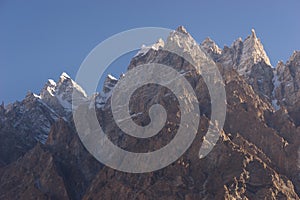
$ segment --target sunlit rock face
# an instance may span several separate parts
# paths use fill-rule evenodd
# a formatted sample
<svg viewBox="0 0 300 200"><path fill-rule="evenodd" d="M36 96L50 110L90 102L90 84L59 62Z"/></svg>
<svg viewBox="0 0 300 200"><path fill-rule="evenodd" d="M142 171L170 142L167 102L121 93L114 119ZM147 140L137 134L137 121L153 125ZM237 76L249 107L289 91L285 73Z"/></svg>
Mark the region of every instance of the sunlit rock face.
<svg viewBox="0 0 300 200"><path fill-rule="evenodd" d="M153 84L146 85L138 89L133 93L128 107L132 120L138 125L144 126L150 123L149 108L159 102L168 112L166 123L162 130L153 137L145 139L135 138L125 133L117 126L112 114L111 101L113 90L124 75L119 78L108 75L100 92L87 96L84 90L65 73L60 76L58 81L49 80L38 95L29 92L23 101L0 107L0 199L188 199L299 199L300 189L299 147L300 143L299 115L300 105L298 100L299 68L299 52L295 52L286 63L280 62L277 67L272 68L268 57L254 30L245 40L239 38L229 47L219 48L215 42L208 38L199 45L184 27L180 26L176 31L171 32L166 41L159 39L155 44L143 47L132 59L128 67L128 71L146 63L159 63L172 67L188 80L198 98L200 113L200 120L196 137L190 148L175 162L164 168L150 173L134 174L117 171L103 165L94 159L82 144L75 129L71 111L82 108L72 108L72 93L76 92L86 107L86 121L89 121L87 113L95 109L99 123L110 140L123 149L134 152L147 152L157 150L168 144L176 135L182 114L177 99L187 95L176 97L168 88ZM210 153L202 159L199 158L199 150L209 125L211 114L211 101L208 89L199 70L195 69L191 64L179 56L166 50L179 48L196 63L202 64L198 57L200 51L216 62L225 84L227 107L226 120L218 142Z"/></svg>

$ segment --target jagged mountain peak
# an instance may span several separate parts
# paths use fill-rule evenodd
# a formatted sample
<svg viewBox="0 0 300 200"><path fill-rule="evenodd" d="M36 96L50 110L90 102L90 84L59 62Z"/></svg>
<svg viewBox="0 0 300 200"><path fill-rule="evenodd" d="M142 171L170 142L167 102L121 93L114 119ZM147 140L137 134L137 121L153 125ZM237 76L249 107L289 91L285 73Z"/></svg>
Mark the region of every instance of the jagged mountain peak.
<svg viewBox="0 0 300 200"><path fill-rule="evenodd" d="M66 116L66 110L67 112L71 111L72 107L72 96L73 92L77 92L82 99L86 99L87 95L85 91L74 81L71 78L67 73L63 72L60 76L57 82L51 79L48 79L48 80L41 91L39 96L35 95L40 98L41 101L47 105L52 108L54 108L55 112L61 116Z"/></svg>
<svg viewBox="0 0 300 200"><path fill-rule="evenodd" d="M140 56L142 56L148 53L149 50L151 49L156 51L164 47L164 43L163 39L159 38L157 42L152 45L148 46L144 45L143 44L141 48L135 56L135 57Z"/></svg>
<svg viewBox="0 0 300 200"><path fill-rule="evenodd" d="M211 54L211 53L219 55L222 53L222 48L221 50L218 46L211 38L207 37L200 45L202 49L203 49L207 52Z"/></svg>
<svg viewBox="0 0 300 200"><path fill-rule="evenodd" d="M108 74L104 82L103 91L104 94L107 94L112 91L112 90L118 81L119 80L110 74Z"/></svg>
<svg viewBox="0 0 300 200"><path fill-rule="evenodd" d="M87 97L87 95L85 91L74 81L71 78L67 73L63 72L61 75L59 80L56 85L56 94L65 93L71 90L76 89L80 94L81 92L82 96ZM72 90L71 92L73 92Z"/></svg>
<svg viewBox="0 0 300 200"><path fill-rule="evenodd" d="M240 37L234 41L231 46L231 48L235 48L241 46L243 42L242 38Z"/></svg>
<svg viewBox="0 0 300 200"><path fill-rule="evenodd" d="M61 79L71 79L69 75L65 72L62 72L62 74L60 76Z"/></svg>
<svg viewBox="0 0 300 200"><path fill-rule="evenodd" d="M215 43L210 37L206 37L201 44L208 44Z"/></svg>
<svg viewBox="0 0 300 200"><path fill-rule="evenodd" d="M178 31L179 30L173 31L172 31L168 37L166 43L165 41L165 45L164 49L169 50L173 50L178 51L176 50L180 49L185 52L189 52L191 55L196 53L198 51L195 49L200 48L195 40L186 30L182 28L182 30Z"/></svg>
<svg viewBox="0 0 300 200"><path fill-rule="evenodd" d="M134 174L119 172L100 164L86 151L77 134L69 110L62 108L70 105L69 96L74 90L79 92L84 96L84 92L66 73L62 73L57 82L49 79L43 90L46 96L28 93L28 98L15 104L11 111L3 116L4 105L0 105L0 121L6 120L5 124L1 122L0 145L0 197L4 199L17 199L21 196L33 199L41 199L53 196L62 199L114 199L118 193L129 199L177 199L232 199L236 198L259 199L263 198L274 199L299 199L295 190L300 194L300 183L297 177L299 170L296 160L299 151L299 130L290 119L290 111L283 106L275 113L270 103L278 107L284 98L290 96L297 101L300 96L294 96L290 93L285 93L279 99L264 98L276 95L276 90L270 91L275 85L278 91L296 92L300 78L300 73L290 76L299 58L299 52L294 53L290 60L292 68L281 62L277 65L287 68L283 74L279 74L265 62L254 63L253 51L259 49L259 40L254 32L244 41L239 37L232 46L221 51L209 37L199 45L182 27L182 30L172 32L166 44L182 50L196 60L199 48L221 53L214 58L224 78L226 93L226 121L219 141L211 152L205 159L199 159L199 146L210 123L214 123L209 118L211 100L204 81L191 70L185 77L190 83L197 95L199 106L202 112L195 141L183 155L171 165L152 173ZM92 94L86 102L90 109L95 107L98 120L105 133L114 144L129 151L136 150L143 152L161 147L177 133L180 117L184 114L176 100L185 96L176 97L164 89L157 87L142 87L138 93L132 96L129 108L132 119L139 125L147 124L147 112L152 105L159 103L169 112L166 124L156 138L149 140L139 140L127 136L116 124L111 110L109 98L118 79L109 74L105 80L103 92ZM152 45L147 55L133 57L135 67L139 64L155 62L172 66L176 69L185 69L189 64L163 49L167 47ZM238 76L237 71L242 72L243 67L247 67L248 77ZM33 139L46 144L28 143ZM59 113L69 113L65 117ZM298 111L292 116L299 116ZM163 44L162 40L155 44ZM272 83L273 71L275 76ZM288 77L285 80L279 77ZM151 190L143 190L151 187Z"/></svg>
<svg viewBox="0 0 300 200"><path fill-rule="evenodd" d="M246 38L243 43L243 50L242 61L247 62L250 58L254 65L262 61L264 61L267 65L271 66L271 64L269 58L266 53L262 44L259 38L258 39L255 32L252 28L251 35Z"/></svg>
<svg viewBox="0 0 300 200"><path fill-rule="evenodd" d="M48 80L45 84L43 88L40 93L41 98L44 98L48 96L48 95L53 96L54 96L55 92L55 89L57 85L55 81L51 79L48 79Z"/></svg>
<svg viewBox="0 0 300 200"><path fill-rule="evenodd" d="M149 46L143 45L142 46L140 50L134 57L137 57L146 55L149 51L150 50L159 51L157 50L165 48L170 50L175 49L182 48L187 50L189 52L192 47L197 45L196 41L192 37L183 26L179 26L176 30L172 31L171 32L168 37L166 41L160 38L157 42Z"/></svg>
<svg viewBox="0 0 300 200"><path fill-rule="evenodd" d="M188 34L188 33L185 27L181 25L182 26L178 26L176 30L177 31L184 34Z"/></svg>
<svg viewBox="0 0 300 200"><path fill-rule="evenodd" d="M56 82L52 79L48 79L47 83L46 84L50 86L51 85L52 86L56 86Z"/></svg>
<svg viewBox="0 0 300 200"><path fill-rule="evenodd" d="M287 64L292 63L294 63L296 65L300 65L300 51L294 51L292 55L289 59L287 63Z"/></svg>
<svg viewBox="0 0 300 200"><path fill-rule="evenodd" d="M192 37L188 32L185 27L181 26L179 26L176 30L172 31L171 32L169 36L170 37L176 37L176 36L180 38L185 38L185 39L189 38L193 38Z"/></svg>
<svg viewBox="0 0 300 200"><path fill-rule="evenodd" d="M255 30L252 28L251 31L251 37L253 38L257 38Z"/></svg>

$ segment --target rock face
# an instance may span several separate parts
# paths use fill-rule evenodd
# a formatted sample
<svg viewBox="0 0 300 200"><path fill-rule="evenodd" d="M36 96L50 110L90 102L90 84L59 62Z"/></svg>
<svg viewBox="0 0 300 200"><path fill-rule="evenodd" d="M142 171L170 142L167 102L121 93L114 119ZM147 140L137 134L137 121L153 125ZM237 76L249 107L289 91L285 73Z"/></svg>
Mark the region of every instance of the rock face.
<svg viewBox="0 0 300 200"><path fill-rule="evenodd" d="M166 41L161 40L149 47L144 46L140 52L133 58L128 68L130 70L141 64L158 63L171 66L184 76L195 91L201 112L199 126L196 137L190 148L174 163L160 170L148 173L134 174L117 171L103 165L94 159L85 149L76 133L71 114L71 95L74 90L89 109L96 108L98 120L110 140L115 144L126 150L134 152L145 152L157 150L170 142L176 134L182 113L181 113L177 97L168 88L153 84L145 85L134 92L131 98L129 107L133 121L138 125L145 126L150 122L148 111L152 105L159 103L168 111L166 123L162 130L152 138L138 139L124 133L116 124L113 118L110 101L113 90L119 80L109 75L105 80L103 91L88 97L79 85L74 82L67 74L63 73L58 82L48 81L39 95L29 93L23 101L6 106L0 105L0 199L184 199L188 200L197 199L299 199L300 191L300 149L300 130L299 126L300 102L298 100L300 79L300 54L296 51L286 63L280 62L275 69L271 67L269 59L254 31L244 40L238 39L229 47L220 48L208 37L199 46L184 27L180 26L177 30L172 32ZM166 51L171 48L177 48L196 61L200 48L215 61L222 75L225 85L227 105L227 113L224 128L220 132L221 137L211 152L205 158L199 159L199 149L203 141L203 137L209 127L211 114L211 106L209 93L200 71L195 69L190 63L179 56Z"/></svg>
<svg viewBox="0 0 300 200"><path fill-rule="evenodd" d="M287 108L294 120L297 125L300 125L300 118L299 116L300 112L299 108L300 102L300 87L299 83L300 77L300 53L299 51L295 51L288 61L284 64L283 62L279 62L277 67L276 68L276 86L274 90L276 100L277 100L279 105L284 106Z"/></svg>
<svg viewBox="0 0 300 200"><path fill-rule="evenodd" d="M215 62L222 64L225 70L235 70L246 79L246 80L253 88L256 92L262 96L272 97L273 85L272 81L273 79L273 70L271 67L270 61L265 51L261 42L257 37L253 28L251 35L247 37L244 41L239 37L229 48L225 46L223 50L220 50L212 40L208 39L204 40L200 46L213 58Z"/></svg>
<svg viewBox="0 0 300 200"><path fill-rule="evenodd" d="M48 80L44 87L39 95L29 92L28 93L23 101L10 104L5 107L3 104L1 107L1 111L0 137L3 142L1 146L0 157L0 163L8 164L14 161L36 145L37 141L44 144L46 141L51 127L61 116L66 120L71 120L71 99L73 90L77 91L83 99L87 97L82 88L73 81L66 73L62 73L58 82L54 82L53 80Z"/></svg>
<svg viewBox="0 0 300 200"><path fill-rule="evenodd" d="M23 157L19 160L4 168L3 172L1 174L1 183L0 198L3 199L68 199L67 189L65 188L63 178L59 174L59 172L54 162L53 156L48 152L43 149L39 143Z"/></svg>

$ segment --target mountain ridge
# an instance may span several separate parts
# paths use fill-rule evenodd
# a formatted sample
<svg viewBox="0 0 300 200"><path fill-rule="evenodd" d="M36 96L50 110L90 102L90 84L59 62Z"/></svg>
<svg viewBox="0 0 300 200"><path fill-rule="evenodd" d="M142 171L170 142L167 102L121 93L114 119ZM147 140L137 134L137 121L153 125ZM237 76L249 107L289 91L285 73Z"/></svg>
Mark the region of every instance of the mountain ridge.
<svg viewBox="0 0 300 200"><path fill-rule="evenodd" d="M154 140L141 141L128 136L119 129L113 120L110 104L110 97L118 80L110 75L106 78L102 92L88 96L66 73L62 74L57 82L49 80L41 91L39 95L29 92L23 101L0 107L0 141L1 145L0 158L0 198L13 199L28 198L53 199L155 199L159 198L170 199L260 199L264 197L271 199L299 199L300 189L299 168L297 163L300 140L300 132L298 115L300 108L298 103L300 79L300 54L297 50L286 63L282 63L273 69L269 60L254 30L245 40L237 39L232 46L221 49L210 39L206 39L199 45L181 25L176 31L172 31L166 42L159 40L156 46L144 47L144 51L132 58L127 70L129 70L141 64L152 63L160 63L171 66L183 74L196 92L201 112L201 119L195 141L189 150L173 164L163 169L145 174L130 174L117 171L98 163L86 150L80 141L72 121L71 95L73 91L78 92L84 102L89 103L89 109L96 108L98 120L113 143L125 149L144 151L161 147L174 136L179 117L177 105L170 91L156 86L142 87L132 98L132 102L129 106L134 120L138 124L146 124L149 120L146 111L155 103L161 104L170 112L166 126ZM192 71L193 65L164 49L178 47L192 58L197 55L194 51L200 48L215 61L224 79L227 99L227 117L220 139L210 154L203 159L199 159L198 152L210 120L210 100L208 91L200 72ZM55 178L57 186L52 183ZM279 105L274 106L276 99Z"/></svg>

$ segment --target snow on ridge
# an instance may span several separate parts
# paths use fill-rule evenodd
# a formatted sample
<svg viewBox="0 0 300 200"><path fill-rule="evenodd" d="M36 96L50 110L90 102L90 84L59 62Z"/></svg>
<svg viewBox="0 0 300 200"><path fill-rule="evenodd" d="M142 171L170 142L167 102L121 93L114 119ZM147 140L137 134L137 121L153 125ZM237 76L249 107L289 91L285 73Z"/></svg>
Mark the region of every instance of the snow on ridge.
<svg viewBox="0 0 300 200"><path fill-rule="evenodd" d="M41 96L34 93L33 92L33 96L39 99L41 99Z"/></svg>
<svg viewBox="0 0 300 200"><path fill-rule="evenodd" d="M81 86L71 79L72 83L74 88L82 94L83 94L84 97L87 97L88 96L85 91Z"/></svg>
<svg viewBox="0 0 300 200"><path fill-rule="evenodd" d="M52 79L48 79L48 81L50 84L51 85L56 86L56 82L53 80Z"/></svg>
<svg viewBox="0 0 300 200"><path fill-rule="evenodd" d="M118 79L110 74L108 74L108 78L112 80L118 80Z"/></svg>
<svg viewBox="0 0 300 200"><path fill-rule="evenodd" d="M65 72L63 72L60 77L63 78L67 78L71 79L69 75Z"/></svg>
<svg viewBox="0 0 300 200"><path fill-rule="evenodd" d="M159 49L164 47L164 41L160 38L157 42L150 46L147 46L143 44L140 50L134 57L136 57L140 55L142 55L142 56L146 54L150 49L152 49L156 51L160 50Z"/></svg>

